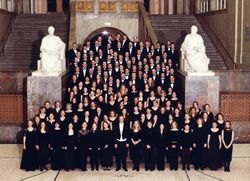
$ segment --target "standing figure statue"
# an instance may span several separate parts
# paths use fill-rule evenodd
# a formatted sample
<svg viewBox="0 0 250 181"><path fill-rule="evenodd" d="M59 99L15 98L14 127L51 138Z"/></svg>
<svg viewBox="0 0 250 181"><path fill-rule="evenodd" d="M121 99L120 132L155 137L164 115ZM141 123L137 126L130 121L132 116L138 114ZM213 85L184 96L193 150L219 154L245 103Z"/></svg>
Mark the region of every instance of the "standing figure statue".
<svg viewBox="0 0 250 181"><path fill-rule="evenodd" d="M50 26L48 29L48 35L43 38L42 41L40 49L41 52L40 55L41 60L38 63L38 70L39 72L48 73L60 73L65 71L66 69L65 50L66 47L64 42L60 39L60 37L54 35L55 29L54 27Z"/></svg>
<svg viewBox="0 0 250 181"><path fill-rule="evenodd" d="M181 47L181 53L182 51L181 60L181 69L187 72L197 72L202 73L210 71L208 69L209 59L206 54L205 49L204 42L202 38L198 33L197 35L198 29L197 27L193 25L191 28L191 33L186 36L184 41Z"/></svg>

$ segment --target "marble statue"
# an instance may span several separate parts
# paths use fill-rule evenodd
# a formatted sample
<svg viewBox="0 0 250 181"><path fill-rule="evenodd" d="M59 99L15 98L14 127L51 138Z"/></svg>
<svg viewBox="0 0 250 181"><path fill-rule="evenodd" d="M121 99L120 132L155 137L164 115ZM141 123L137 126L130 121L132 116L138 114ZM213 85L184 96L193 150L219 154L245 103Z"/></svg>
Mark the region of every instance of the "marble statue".
<svg viewBox="0 0 250 181"><path fill-rule="evenodd" d="M197 35L198 29L196 26L192 26L191 29L191 33L186 36L183 43L181 47L181 69L189 73L202 73L209 72L208 68L209 60L209 59L206 54L205 49L203 38L198 34Z"/></svg>
<svg viewBox="0 0 250 181"><path fill-rule="evenodd" d="M40 55L41 60L38 63L38 72L45 74L61 73L65 71L66 69L65 50L66 47L64 42L60 39L60 37L54 35L55 29L55 28L51 26L49 27L48 28L48 35L43 38L42 41L40 49L41 52Z"/></svg>

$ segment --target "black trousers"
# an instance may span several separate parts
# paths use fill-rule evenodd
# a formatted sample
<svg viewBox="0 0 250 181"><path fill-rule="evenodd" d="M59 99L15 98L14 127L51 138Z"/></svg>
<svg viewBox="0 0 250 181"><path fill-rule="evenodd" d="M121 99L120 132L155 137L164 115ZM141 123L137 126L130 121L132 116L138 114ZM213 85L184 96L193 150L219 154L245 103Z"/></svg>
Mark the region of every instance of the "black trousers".
<svg viewBox="0 0 250 181"><path fill-rule="evenodd" d="M169 150L169 156L170 170L174 170L173 169L177 170L178 168L178 162L179 150L176 145L176 148L172 148L172 145Z"/></svg>
<svg viewBox="0 0 250 181"><path fill-rule="evenodd" d="M189 148L187 148L183 147L181 151L182 164L184 168L187 166L189 168L191 160L191 152Z"/></svg>
<svg viewBox="0 0 250 181"><path fill-rule="evenodd" d="M133 162L134 167L133 165L134 169L139 169L140 165L141 157L141 147L140 143L136 145L132 145L131 148L131 155L132 153L131 157Z"/></svg>
<svg viewBox="0 0 250 181"><path fill-rule="evenodd" d="M206 159L207 155L206 152L206 148L205 148L201 146L200 147L196 147L194 150L194 154L193 152L194 158L194 165L195 169L204 169L206 166Z"/></svg>
<svg viewBox="0 0 250 181"><path fill-rule="evenodd" d="M86 169L87 167L87 163L88 149L87 147L80 147L78 151L79 159L78 165L80 169Z"/></svg>
<svg viewBox="0 0 250 181"><path fill-rule="evenodd" d="M90 159L91 169L95 169L93 168L99 169L99 165L100 155L100 150L99 150L96 148L92 148L92 150L90 150Z"/></svg>
<svg viewBox="0 0 250 181"><path fill-rule="evenodd" d="M160 170L164 170L165 168L165 158L166 152L164 147L159 147L158 146L156 155L157 163L157 169Z"/></svg>
<svg viewBox="0 0 250 181"><path fill-rule="evenodd" d="M154 170L155 168L155 156L154 151L155 151L153 147L152 146L148 149L145 145L145 152L144 156L145 160L145 170Z"/></svg>
<svg viewBox="0 0 250 181"><path fill-rule="evenodd" d="M117 169L121 169L121 164L122 162L123 169L127 169L127 165L126 160L128 148L127 150L126 146L126 142L117 142L118 147L115 149L115 153L116 165Z"/></svg>

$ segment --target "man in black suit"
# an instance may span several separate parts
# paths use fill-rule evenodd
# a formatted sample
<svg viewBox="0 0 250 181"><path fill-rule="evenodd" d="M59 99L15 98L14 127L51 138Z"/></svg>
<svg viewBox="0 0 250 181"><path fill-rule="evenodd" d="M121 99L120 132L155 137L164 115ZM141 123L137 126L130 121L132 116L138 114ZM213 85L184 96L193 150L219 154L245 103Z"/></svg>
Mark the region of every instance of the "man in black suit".
<svg viewBox="0 0 250 181"><path fill-rule="evenodd" d="M129 48L128 44L129 46L129 41L127 35L123 35L122 46L122 50L123 48L124 52L128 51L128 46Z"/></svg>
<svg viewBox="0 0 250 181"><path fill-rule="evenodd" d="M77 54L80 50L79 51L77 43L73 43L72 45L72 49L69 50L67 54L67 57L70 65L71 64L73 63L75 58L77 55Z"/></svg>
<svg viewBox="0 0 250 181"><path fill-rule="evenodd" d="M124 118L123 116L119 116L119 122L114 125L114 145L115 151L116 167L116 171L119 171L121 168L121 161L124 171L128 171L127 168L126 158L129 145L129 125L124 122Z"/></svg>
<svg viewBox="0 0 250 181"><path fill-rule="evenodd" d="M168 58L172 59L173 60L173 64L178 64L179 60L179 52L175 49L175 45L173 42L171 45L171 48L169 52L168 53Z"/></svg>

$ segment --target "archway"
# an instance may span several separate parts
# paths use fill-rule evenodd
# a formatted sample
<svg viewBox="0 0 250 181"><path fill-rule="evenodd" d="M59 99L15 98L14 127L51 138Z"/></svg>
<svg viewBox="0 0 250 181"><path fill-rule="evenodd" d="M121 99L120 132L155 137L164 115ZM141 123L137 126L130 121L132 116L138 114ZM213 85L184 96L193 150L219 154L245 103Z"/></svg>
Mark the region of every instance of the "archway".
<svg viewBox="0 0 250 181"><path fill-rule="evenodd" d="M122 34L120 35L122 36L127 34L122 31L116 28L110 27L103 27L98 29L97 29L93 31L93 32L89 34L85 40L84 44L88 41L94 42L92 41L94 41L100 36L102 37L104 41L108 41L107 40L108 35L111 35L114 39L117 33L118 33Z"/></svg>

